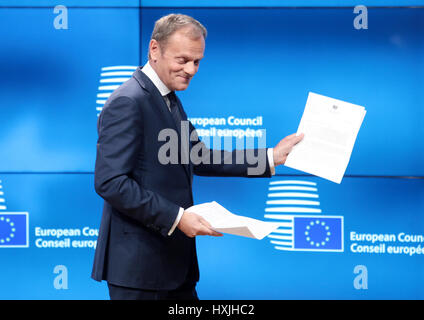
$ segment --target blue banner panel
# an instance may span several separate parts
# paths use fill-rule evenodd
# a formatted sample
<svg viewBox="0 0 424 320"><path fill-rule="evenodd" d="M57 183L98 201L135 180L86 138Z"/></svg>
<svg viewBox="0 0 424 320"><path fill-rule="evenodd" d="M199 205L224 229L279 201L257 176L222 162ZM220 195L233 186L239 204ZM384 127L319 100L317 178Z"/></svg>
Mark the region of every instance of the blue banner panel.
<svg viewBox="0 0 424 320"><path fill-rule="evenodd" d="M91 271L103 204L102 199L94 192L93 174L6 174L0 176L0 246L0 300L7 299L108 299L107 286L90 279Z"/></svg>
<svg viewBox="0 0 424 320"><path fill-rule="evenodd" d="M424 55L424 9L388 9L374 8L368 10L368 29L357 30L354 26L355 15L351 9L202 9L146 9L142 9L142 58L146 61L148 42L155 20L168 13L179 12L191 15L203 23L208 30L205 53L198 72L186 91L179 93L189 117L198 129L202 129L202 139L221 137L228 133L233 136L254 135L260 130L266 130L266 144L273 148L283 137L296 132L310 91L363 106L367 112L357 138L346 173L358 175L424 175L424 127L423 123ZM276 171L281 174L300 174L297 170L281 167ZM250 123L241 121L248 118Z"/></svg>
<svg viewBox="0 0 424 320"><path fill-rule="evenodd" d="M262 240L257 240L225 234L221 237L200 236L196 238L200 269L198 292L200 299L424 299L424 217L424 179L384 178L345 178L341 185L307 177L274 176L270 179L224 178L194 177L195 204L216 201L233 213L257 219L279 223L280 227ZM26 247L0 246L0 299L108 299L107 284L94 281L90 277L103 203L102 199L94 192L93 174L1 174L0 238L5 239L25 230Z"/></svg>
<svg viewBox="0 0 424 320"><path fill-rule="evenodd" d="M358 5L373 6L417 6L424 5L424 1L420 0L410 0L406 1L396 0L366 0L359 2L352 0L295 0L297 1L289 0L211 0L145 0L141 0L142 7L349 7L347 6L353 7Z"/></svg>
<svg viewBox="0 0 424 320"><path fill-rule="evenodd" d="M367 113L353 151L346 174L423 176L424 165L422 94L424 68L423 9L369 9L369 29L356 30L353 23L356 15L349 9L205 9L180 9L204 22L209 31L205 56L198 73L187 91L179 93L190 119L201 132L202 139L221 137L236 138L234 144L246 137L260 138L264 146L274 146L283 137L296 131L309 91L365 106ZM0 172L92 172L94 166L97 116L111 92L129 78L141 59L146 62L148 44L155 20L174 9L142 9L141 35L138 9L118 9L72 8L68 9L67 29L63 29L65 20L48 8L21 9L4 9L0 11L0 27L9 32L3 36L3 49L0 54L0 91L4 101L0 106L0 117L4 122L0 129L0 147L5 151L0 160ZM281 167L276 171L281 174L299 174L297 170Z"/></svg>
<svg viewBox="0 0 424 320"><path fill-rule="evenodd" d="M59 4L68 6L89 7L93 6L102 7L314 7L339 7L354 6L358 5L358 1L348 0L298 0L296 1L288 0L213 0L125 0L62 0ZM359 4L369 6L417 6L424 5L424 1L420 0L410 0L406 1L394 0L363 0ZM0 6L16 6L20 7L27 6L35 7L54 6L58 5L57 1L51 0L39 0L35 2L32 0L0 0Z"/></svg>
<svg viewBox="0 0 424 320"><path fill-rule="evenodd" d="M0 0L0 6L9 7L55 7L59 5L70 7L98 7L102 8L106 7L140 7L140 0L82 0L63 0L58 3L58 1L50 0L36 0L38 1L30 0Z"/></svg>
<svg viewBox="0 0 424 320"><path fill-rule="evenodd" d="M424 217L424 179L376 178L344 178L341 185L309 177L275 176L271 179L213 178L195 177L195 203L216 201L233 213L261 220L282 223L279 228L261 241L225 234L221 238L197 237L198 252L200 267L199 298L204 299L424 299ZM216 193L218 185L220 192ZM332 248L325 247L331 244Z"/></svg>
<svg viewBox="0 0 424 320"><path fill-rule="evenodd" d="M110 92L99 88L118 84L121 77L114 76L103 80L104 67L139 64L139 9L80 9L74 8L67 11L67 23L50 9L44 8L33 9L0 9L0 25L2 44L0 52L0 93L2 100L0 107L0 118L2 122L0 129L0 146L3 151L0 158L0 171L60 171L93 171L95 158L97 135L96 129L98 106L103 98L97 95Z"/></svg>

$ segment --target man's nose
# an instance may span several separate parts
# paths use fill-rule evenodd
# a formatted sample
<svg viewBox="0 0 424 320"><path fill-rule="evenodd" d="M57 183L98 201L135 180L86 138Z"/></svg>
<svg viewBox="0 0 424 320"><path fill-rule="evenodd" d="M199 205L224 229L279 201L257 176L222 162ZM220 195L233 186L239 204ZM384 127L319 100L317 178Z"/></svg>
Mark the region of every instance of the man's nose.
<svg viewBox="0 0 424 320"><path fill-rule="evenodd" d="M197 71L197 67L195 66L194 62L188 62L185 64L184 71L184 72L192 77L193 76L194 76Z"/></svg>

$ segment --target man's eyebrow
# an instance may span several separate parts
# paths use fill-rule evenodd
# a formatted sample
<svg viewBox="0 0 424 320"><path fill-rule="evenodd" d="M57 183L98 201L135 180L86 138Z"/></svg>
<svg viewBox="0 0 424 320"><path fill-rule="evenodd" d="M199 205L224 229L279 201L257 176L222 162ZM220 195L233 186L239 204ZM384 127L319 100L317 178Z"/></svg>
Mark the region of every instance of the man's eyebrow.
<svg viewBox="0 0 424 320"><path fill-rule="evenodd" d="M188 60L199 60L203 59L204 56L202 56L198 58L192 58L186 55L182 54L181 55L177 55L176 57L177 59L182 58Z"/></svg>

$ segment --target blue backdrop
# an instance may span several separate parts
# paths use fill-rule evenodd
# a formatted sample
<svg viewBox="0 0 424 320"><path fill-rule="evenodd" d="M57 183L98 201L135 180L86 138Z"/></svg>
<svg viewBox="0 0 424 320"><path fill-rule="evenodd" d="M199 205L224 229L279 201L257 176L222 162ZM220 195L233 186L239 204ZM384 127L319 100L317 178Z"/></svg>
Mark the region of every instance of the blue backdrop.
<svg viewBox="0 0 424 320"><path fill-rule="evenodd" d="M155 19L171 12L189 13L208 28L205 57L188 90L178 93L189 117L195 119L226 118L226 125L198 125L203 129L266 130L266 145L272 147L282 138L296 131L310 91L364 106L367 110L343 183L338 185L280 165L273 179L194 178L195 203L215 200L235 213L273 222L271 199L287 200L275 194L270 187L281 186L312 188L315 204L309 205L281 206L286 218L303 216L314 222L337 217L341 230L328 236L342 247L333 253L316 247L308 251L298 249L305 230L295 223L287 233L296 240L290 242L282 230L261 241L227 235L222 238L197 237L201 276L198 289L200 299L424 299L423 247L424 243L424 122L424 80L424 8L382 8L378 2L368 1L368 29L356 30L353 24L353 7L339 7L331 0L319 7L291 7L284 1L262 3L250 2L251 8L233 8L241 4L195 7L188 1L176 8L168 1L158 3L131 1L115 3L64 1L68 8L68 29L60 30L54 28L54 3L43 1L36 6L23 3L18 6L9 1L0 2L0 30L2 42L0 53L0 120L0 234L0 299L108 299L106 286L90 279L97 230L101 221L102 199L94 193L93 178L97 134L96 127L97 115L110 92L130 75L134 67L147 62L147 48ZM235 126L228 123L229 117L262 119L259 126ZM365 266L367 274L355 272L357 266ZM423 5L416 2L401 5ZM289 200L300 200L299 194Z"/></svg>

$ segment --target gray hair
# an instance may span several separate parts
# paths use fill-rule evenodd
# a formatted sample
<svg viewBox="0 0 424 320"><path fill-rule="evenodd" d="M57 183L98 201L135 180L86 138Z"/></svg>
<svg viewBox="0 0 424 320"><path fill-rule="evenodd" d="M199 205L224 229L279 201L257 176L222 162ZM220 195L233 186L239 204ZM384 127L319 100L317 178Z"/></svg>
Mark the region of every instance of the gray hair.
<svg viewBox="0 0 424 320"><path fill-rule="evenodd" d="M198 39L202 35L205 40L207 35L207 31L205 27L198 21L190 16L182 14L170 14L160 18L156 22L152 33L151 38L157 41L162 48L166 47L166 42L173 33L180 29L189 26L193 28L186 34L194 39ZM149 53L149 59L150 57L150 51Z"/></svg>

